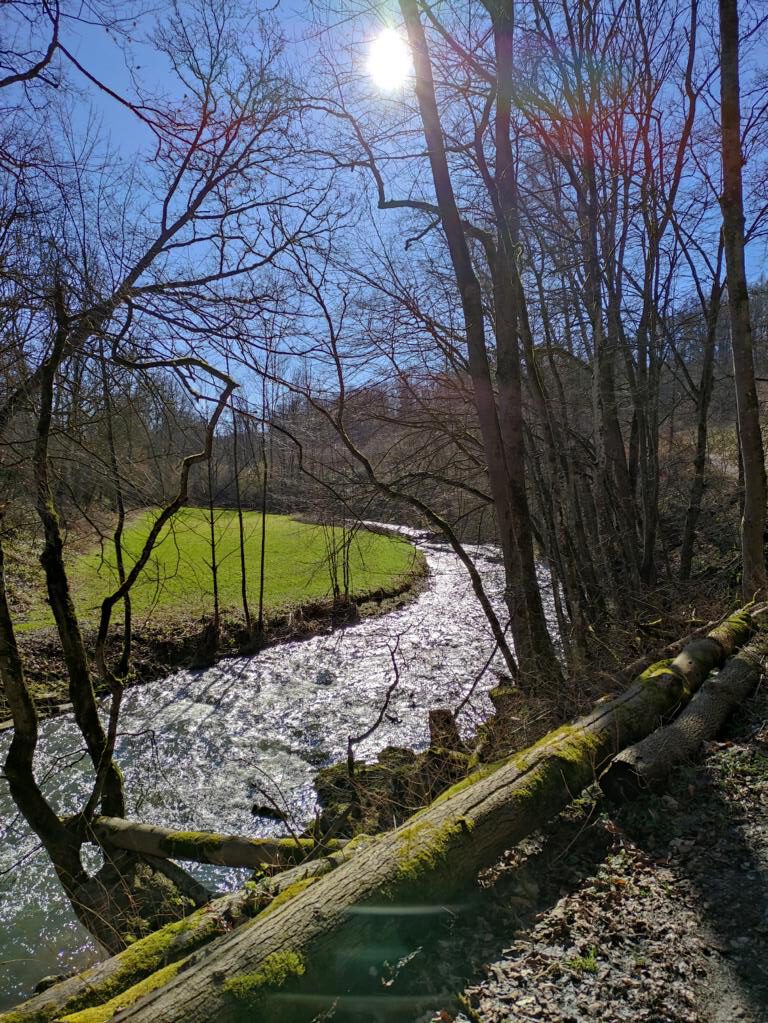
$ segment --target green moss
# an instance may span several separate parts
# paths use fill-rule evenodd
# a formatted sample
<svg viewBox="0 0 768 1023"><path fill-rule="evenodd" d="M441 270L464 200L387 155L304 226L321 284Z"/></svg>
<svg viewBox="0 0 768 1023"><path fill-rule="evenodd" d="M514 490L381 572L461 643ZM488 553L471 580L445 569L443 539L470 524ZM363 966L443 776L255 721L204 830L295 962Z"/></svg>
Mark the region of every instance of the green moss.
<svg viewBox="0 0 768 1023"><path fill-rule="evenodd" d="M532 745L508 758L508 762L523 770L529 767L534 756L543 751L547 751L559 761L582 762L585 754L597 755L600 749L600 741L598 736L589 732L578 726L567 724L547 734Z"/></svg>
<svg viewBox="0 0 768 1023"><path fill-rule="evenodd" d="M672 658L654 663L639 676L638 681L645 689L646 695L652 699L652 707L660 718L666 716L677 701L685 700L691 696L690 678L674 667ZM681 652L687 653L702 675L706 674L706 669L711 663L711 655L697 647L707 641L715 641L726 655L748 639L753 630L753 622L749 612L741 611L731 616L700 640L695 640ZM620 708L617 712L617 720L631 729L632 723L629 709Z"/></svg>
<svg viewBox="0 0 768 1023"><path fill-rule="evenodd" d="M237 999L248 1001L257 1001L266 994L265 989L280 987L293 977L303 976L306 969L303 957L298 952L286 951L272 954L266 957L258 971L248 974L235 975L224 982L223 990Z"/></svg>
<svg viewBox="0 0 768 1023"><path fill-rule="evenodd" d="M212 938L220 930L217 918L205 907L188 917L170 924L132 944L118 956L119 967L111 976L93 985L88 984L89 975L100 969L99 965L79 975L86 983L86 988L60 1008L59 1012L73 1013L92 1007L96 1003L103 1004L128 991L145 979L150 979L163 969L174 954L175 945L179 936L194 928L199 927L195 940L183 950L186 954ZM39 1023L45 1023L58 1015L54 1010L39 1015ZM38 1023L37 1015L32 1017L19 1014L19 1023ZM2 1023L16 1023L8 1020L2 1016Z"/></svg>
<svg viewBox="0 0 768 1023"><path fill-rule="evenodd" d="M675 702L691 696L686 678L682 673L671 668L672 660L657 662L640 675L638 680L645 690L645 699L651 698L657 715L662 717L668 714ZM624 714L629 714L628 723L632 723L635 714L623 708L618 715L621 720Z"/></svg>
<svg viewBox="0 0 768 1023"><path fill-rule="evenodd" d="M513 802L530 805L540 799L546 800L552 797L553 793L562 791L563 782L574 795L594 779L595 769L604 752L600 737L574 725L566 725L546 735L537 743L520 753L513 755L509 760L520 772L514 783ZM537 754L543 751L548 756L538 758Z"/></svg>
<svg viewBox="0 0 768 1023"><path fill-rule="evenodd" d="M134 1003L143 996L161 987L175 977L186 960L181 960L165 967L153 973L135 985L117 995L104 1004L69 1014L60 1018L63 1023L106 1023L114 1017L119 1010Z"/></svg>
<svg viewBox="0 0 768 1023"><path fill-rule="evenodd" d="M162 839L160 844L163 851L169 855L183 859L207 859L211 853L218 851L221 847L224 836L208 833L179 831L171 833Z"/></svg>
<svg viewBox="0 0 768 1023"><path fill-rule="evenodd" d="M722 755L718 764L719 768L725 777L741 777L753 780L757 782L768 782L768 757L755 750L738 750L729 751Z"/></svg>
<svg viewBox="0 0 768 1023"><path fill-rule="evenodd" d="M362 846L369 843L374 840L373 836L364 833L360 833L344 844L343 849L345 856L353 851L353 850L358 849Z"/></svg>
<svg viewBox="0 0 768 1023"><path fill-rule="evenodd" d="M301 863L310 856L318 851L319 846L316 840L312 838L283 838L276 841L282 855L288 860L296 860ZM324 852L330 852L335 851L343 847L343 843L336 839L328 839L323 842L321 847ZM272 846L275 840L252 839L252 844L257 848L265 842Z"/></svg>
<svg viewBox="0 0 768 1023"><path fill-rule="evenodd" d="M523 803L530 801L547 782L553 763L542 763L527 771L515 780L514 791L511 796L511 801ZM562 777L562 769L555 765L559 777Z"/></svg>
<svg viewBox="0 0 768 1023"><path fill-rule="evenodd" d="M754 623L751 613L745 608L730 615L723 624L726 626L734 627L738 629L753 629ZM750 606L755 606L753 602Z"/></svg>
<svg viewBox="0 0 768 1023"><path fill-rule="evenodd" d="M444 791L435 799L431 805L443 802L460 792L468 788L491 775L508 762L507 760L501 760L496 762L483 765L473 771L465 777Z"/></svg>
<svg viewBox="0 0 768 1023"><path fill-rule="evenodd" d="M592 946L587 956L578 956L564 960L564 965L570 969L582 973L596 974L598 970L597 953L596 947Z"/></svg>
<svg viewBox="0 0 768 1023"><path fill-rule="evenodd" d="M397 875L400 880L417 881L440 865L446 857L455 838L472 830L474 822L464 815L444 821L440 826L428 821L415 823L401 832L400 839L400 850L402 858L398 868Z"/></svg>
<svg viewBox="0 0 768 1023"><path fill-rule="evenodd" d="M754 630L754 621L748 611L743 610L733 614L709 633L709 637L714 639L721 644L726 654L732 653L735 648L747 640Z"/></svg>
<svg viewBox="0 0 768 1023"><path fill-rule="evenodd" d="M529 772L538 754L543 751L549 752L557 763L584 764L585 755L596 759L600 753L600 740L598 736L585 731L577 726L566 724L544 736L534 744L503 759L492 763L482 765L439 795L430 806L444 802L482 780L489 777L505 766L512 765L522 772ZM519 779L514 783L521 793L528 794L529 789L535 786L535 782ZM430 807L426 807L415 816L421 816L427 813Z"/></svg>
<svg viewBox="0 0 768 1023"><path fill-rule="evenodd" d="M489 690L489 696L491 699L496 698L502 698L508 695L519 695L519 690L514 687L506 685L500 685Z"/></svg>
<svg viewBox="0 0 768 1023"><path fill-rule="evenodd" d="M284 889L263 909L259 915L259 919L263 920L268 915L285 903L289 901L313 885L319 878L315 876L311 876L295 882Z"/></svg>
<svg viewBox="0 0 768 1023"><path fill-rule="evenodd" d="M669 673L669 667L673 661L670 657L653 663L640 674L637 681L644 683Z"/></svg>

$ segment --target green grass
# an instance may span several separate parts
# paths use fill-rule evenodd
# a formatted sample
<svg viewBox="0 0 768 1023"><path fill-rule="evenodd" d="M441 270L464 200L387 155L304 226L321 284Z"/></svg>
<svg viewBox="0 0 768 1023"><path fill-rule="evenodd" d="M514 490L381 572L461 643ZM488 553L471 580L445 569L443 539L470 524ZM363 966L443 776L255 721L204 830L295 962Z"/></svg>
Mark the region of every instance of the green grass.
<svg viewBox="0 0 768 1023"><path fill-rule="evenodd" d="M597 951L595 946L592 946L587 956L578 956L564 960L564 965L575 972L583 973L596 974L598 970Z"/></svg>
<svg viewBox="0 0 768 1023"><path fill-rule="evenodd" d="M213 606L208 513L204 509L185 508L164 529L150 559L131 592L134 613L181 619L211 614ZM265 609L273 612L333 595L328 564L328 542L332 535L338 544L342 532L299 522L287 516L268 514L266 526ZM396 538L361 531L353 542L350 561L352 596L360 596L399 585L421 562L422 556L410 545ZM95 620L102 598L117 586L113 545L106 543L102 552L100 546L73 558L68 565L71 587L78 612L83 622ZM241 576L237 512L219 509L214 511L221 611L241 611ZM261 514L246 511L244 521L248 593L252 616L257 614L261 541ZM123 537L127 569L135 562L156 514L153 510L134 516ZM52 625L52 616L42 597L33 599L21 628L28 629Z"/></svg>

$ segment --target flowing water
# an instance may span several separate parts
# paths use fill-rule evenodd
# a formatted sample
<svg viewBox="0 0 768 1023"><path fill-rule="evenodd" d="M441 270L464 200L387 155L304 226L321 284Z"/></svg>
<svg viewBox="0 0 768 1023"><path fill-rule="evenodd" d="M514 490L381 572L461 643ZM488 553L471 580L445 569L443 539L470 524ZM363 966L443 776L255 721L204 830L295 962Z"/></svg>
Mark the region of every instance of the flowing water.
<svg viewBox="0 0 768 1023"><path fill-rule="evenodd" d="M265 792L285 808L300 829L315 813L314 773L320 767L345 758L348 736L362 733L374 722L393 677L393 655L401 678L379 729L355 750L357 758L370 759L387 744L424 748L428 741L427 712L432 706L456 707L494 647L489 627L473 594L465 571L450 549L410 534L428 558L430 585L418 599L393 613L308 640L281 644L252 657L228 659L205 671L179 671L157 682L130 689L125 693L116 756L125 773L130 817L180 830L195 829L262 835L285 833L284 826L253 816L252 806L266 803ZM45 857L23 819L16 814L5 784L0 780L0 1011L28 995L39 978L85 967L101 955L76 919ZM45 776L44 790L61 815L80 807L92 777L79 734L69 715L44 721L37 756L38 776ZM499 607L503 588L503 570L494 547L471 548L490 596ZM469 732L490 712L485 682L464 709L459 723ZM195 873L218 891L240 885L248 872L205 867ZM10 740L0 735L0 763ZM491 668L504 668L498 653Z"/></svg>

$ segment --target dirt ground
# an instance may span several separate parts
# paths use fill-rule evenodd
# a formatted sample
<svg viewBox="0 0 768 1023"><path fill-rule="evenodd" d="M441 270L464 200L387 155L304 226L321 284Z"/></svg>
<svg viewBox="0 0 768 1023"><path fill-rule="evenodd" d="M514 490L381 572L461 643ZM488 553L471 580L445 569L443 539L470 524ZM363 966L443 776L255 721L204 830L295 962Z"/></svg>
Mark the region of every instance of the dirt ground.
<svg viewBox="0 0 768 1023"><path fill-rule="evenodd" d="M707 744L700 762L678 769L666 792L614 808L591 790L547 830L516 851L487 879L494 882L474 914L454 924L452 939L464 948L461 965L449 956L431 966L431 982L437 990L465 988L458 1001L447 996L437 1010L419 1017L447 1023L583 1023L768 1023L768 683L764 678L758 691L714 742ZM456 983L462 971L485 979Z"/></svg>

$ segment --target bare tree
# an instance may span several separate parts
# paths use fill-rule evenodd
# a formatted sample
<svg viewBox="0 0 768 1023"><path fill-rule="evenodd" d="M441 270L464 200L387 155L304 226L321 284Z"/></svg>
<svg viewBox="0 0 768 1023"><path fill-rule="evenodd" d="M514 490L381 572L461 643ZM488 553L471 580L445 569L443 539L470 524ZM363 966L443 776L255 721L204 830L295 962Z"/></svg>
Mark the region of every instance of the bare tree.
<svg viewBox="0 0 768 1023"><path fill-rule="evenodd" d="M91 877L79 857L95 814L124 815L126 801L121 772L113 759L122 693L130 656L130 619L125 617L122 653L114 668L107 653L114 609L121 605L128 610L131 590L143 574L164 528L189 498L190 475L198 463L210 463L215 431L236 384L206 356L211 337L226 338L260 301L258 271L274 264L283 252L322 230L324 191L295 185L276 171L293 157L288 131L294 105L290 85L280 66L280 37L273 25L237 11L235 5L214 9L203 3L174 13L156 35L156 46L171 59L185 96L153 105L139 103L142 118L151 122L156 144L139 189L136 170L111 172L86 146L84 156L67 161L67 135L49 137L52 172L46 181L24 182L30 225L24 240L11 236L1 279L7 304L17 322L28 324L13 350L15 376L3 386L0 432L5 441L22 414L35 431L32 446L36 510L45 535L41 557L67 675L75 717L92 765L92 791L74 818L63 821L39 790L33 760L38 731L4 587L0 604L0 672L14 721L14 739L6 766L12 797L44 845L81 920L112 951L125 945L129 915L145 916L148 929L158 924L150 887L137 884L138 873L161 875L184 894L175 907L163 899L160 913L182 913L207 895L180 871L108 850L105 869ZM54 481L52 437L70 426L70 443L85 443L78 417L67 413L81 405L90 373L106 420L106 475L116 489L118 584L101 604L92 669L70 590ZM163 502L132 565L119 564L125 483L131 468L118 460L109 387L110 371L141 381L175 379L188 401L203 411L202 445L185 453L169 498ZM93 689L96 676L111 689L109 720L103 724ZM41 203L46 192L57 200L46 209ZM77 370L69 384L66 370Z"/></svg>
<svg viewBox="0 0 768 1023"><path fill-rule="evenodd" d="M720 34L720 66L723 190L721 201L730 323L738 423L739 445L744 476L744 497L741 530L742 554L742 593L746 601L765 594L767 585L764 548L764 538L768 493L755 378L751 321L744 255L745 225L742 185L743 150L741 133L738 0L719 0Z"/></svg>

